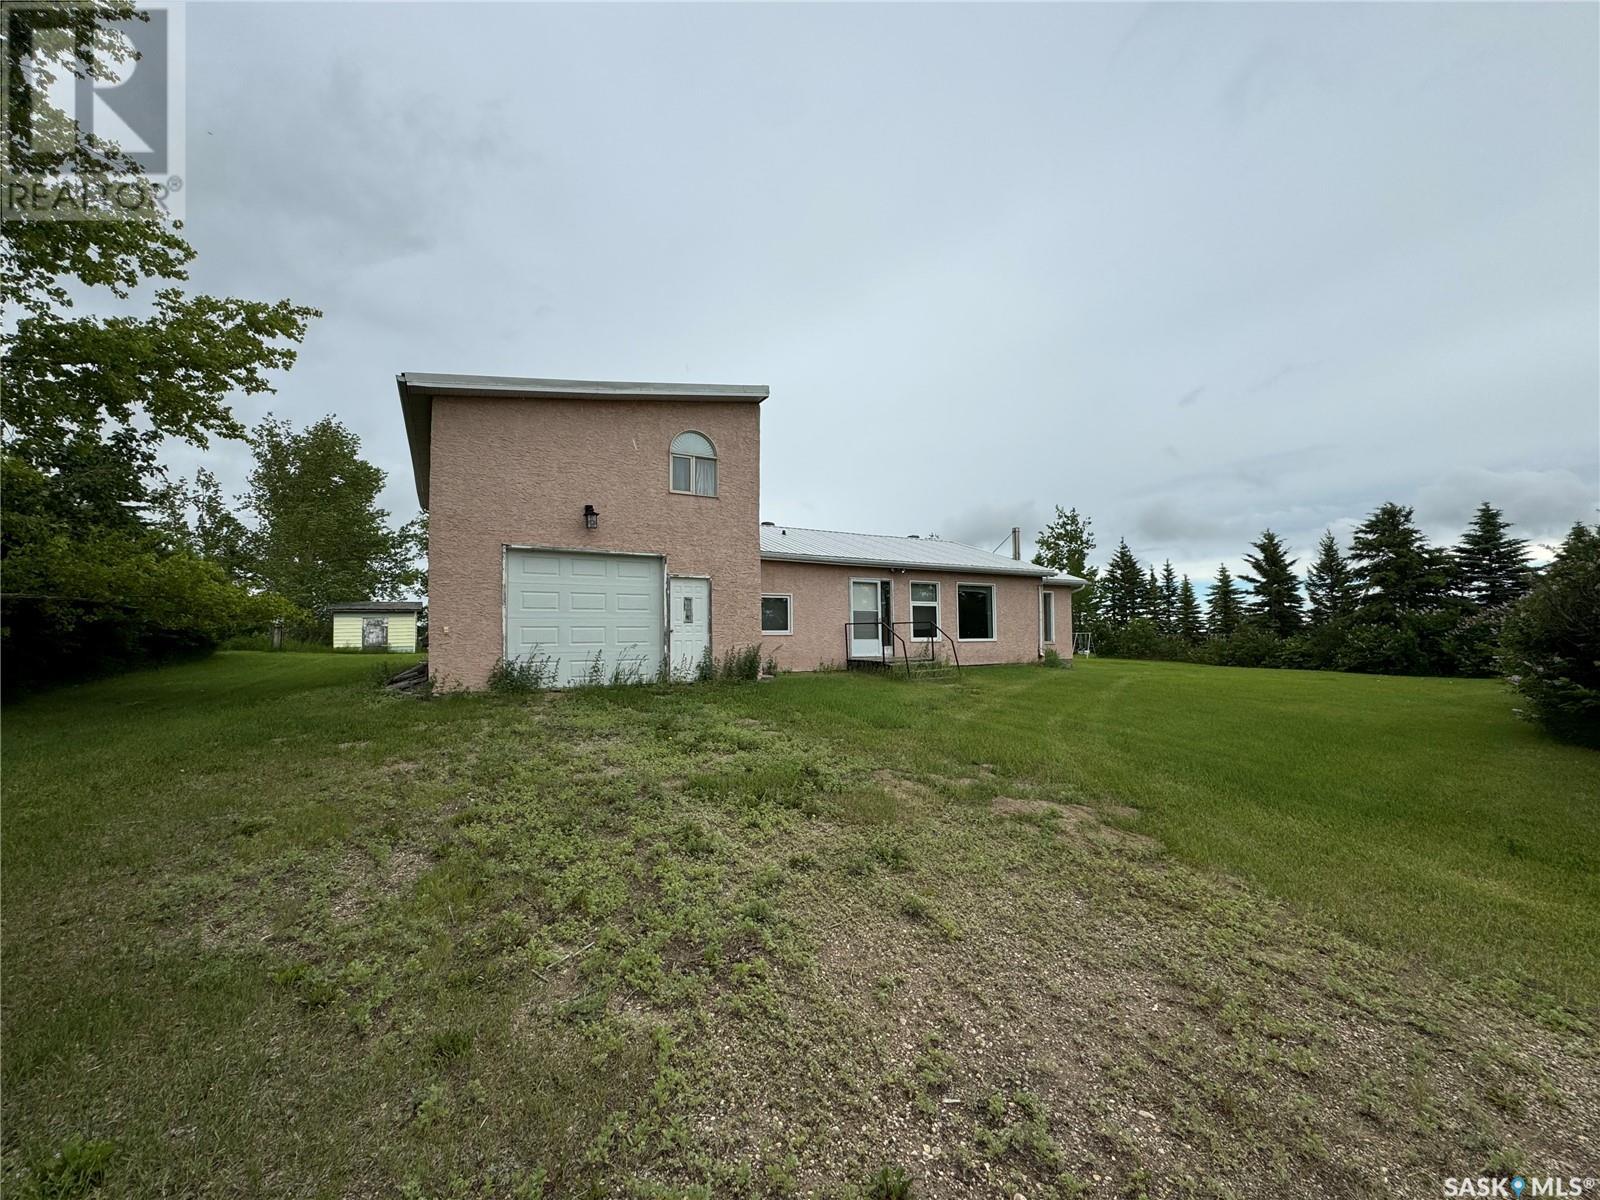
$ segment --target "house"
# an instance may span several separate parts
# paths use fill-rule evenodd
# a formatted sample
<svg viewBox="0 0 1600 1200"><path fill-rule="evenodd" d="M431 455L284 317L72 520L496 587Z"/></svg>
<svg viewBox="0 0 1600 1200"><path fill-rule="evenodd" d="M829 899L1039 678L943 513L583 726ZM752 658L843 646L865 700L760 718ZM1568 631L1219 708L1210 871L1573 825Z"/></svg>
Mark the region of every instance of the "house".
<svg viewBox="0 0 1600 1200"><path fill-rule="evenodd" d="M1015 532L1009 557L938 539L812 531L760 522L760 406L769 393L765 386L626 383L407 373L396 376L420 504L429 514L430 669L445 685L483 686L498 659L541 659L552 666L557 681L654 675L665 660L680 675L706 655L757 645L785 669L886 662L938 648L963 664L1035 661L1049 646L1071 656L1071 595L1083 582L1022 561Z"/></svg>
<svg viewBox="0 0 1600 1200"><path fill-rule="evenodd" d="M329 605L333 626L332 645L336 649L386 650L390 652L413 652L417 649L418 633L418 615L425 605L416 601L360 601Z"/></svg>

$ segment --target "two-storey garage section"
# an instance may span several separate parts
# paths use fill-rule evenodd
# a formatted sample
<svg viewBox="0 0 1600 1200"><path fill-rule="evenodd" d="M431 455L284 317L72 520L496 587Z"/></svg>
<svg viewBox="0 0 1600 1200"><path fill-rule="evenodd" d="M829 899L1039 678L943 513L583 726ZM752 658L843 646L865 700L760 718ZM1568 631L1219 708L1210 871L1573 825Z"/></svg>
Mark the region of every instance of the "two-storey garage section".
<svg viewBox="0 0 1600 1200"><path fill-rule="evenodd" d="M664 653L664 561L658 556L507 549L505 560L505 659L543 664L555 686L652 678L658 670Z"/></svg>

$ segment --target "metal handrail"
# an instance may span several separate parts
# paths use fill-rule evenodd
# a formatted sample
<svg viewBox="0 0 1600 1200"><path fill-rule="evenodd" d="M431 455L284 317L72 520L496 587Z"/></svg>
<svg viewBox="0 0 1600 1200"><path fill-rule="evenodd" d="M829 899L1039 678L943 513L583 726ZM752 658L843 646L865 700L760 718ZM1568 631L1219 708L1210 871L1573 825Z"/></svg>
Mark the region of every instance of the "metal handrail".
<svg viewBox="0 0 1600 1200"><path fill-rule="evenodd" d="M893 642L880 636L883 631L887 631L892 639L899 642L904 649L902 659L909 659L909 649L904 638L894 631L893 622L876 619L869 621L848 621L844 623L846 643L846 662L854 660L860 661L860 657L851 653L851 633L857 626L875 627L879 628L880 663L886 668L891 665L891 654Z"/></svg>
<svg viewBox="0 0 1600 1200"><path fill-rule="evenodd" d="M938 637L942 637L950 646L952 657L952 661L958 673L962 670L955 640L935 621L932 626L936 632L937 637L924 639L913 636L913 640L925 643L931 647ZM910 625L914 628L918 622L914 619L909 621L891 622L891 625Z"/></svg>

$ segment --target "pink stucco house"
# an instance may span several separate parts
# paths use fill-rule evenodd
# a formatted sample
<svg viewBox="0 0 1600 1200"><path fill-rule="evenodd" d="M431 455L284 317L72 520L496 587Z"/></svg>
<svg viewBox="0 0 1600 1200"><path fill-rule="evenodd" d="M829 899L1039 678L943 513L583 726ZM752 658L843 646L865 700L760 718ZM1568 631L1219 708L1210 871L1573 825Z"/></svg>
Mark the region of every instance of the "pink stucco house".
<svg viewBox="0 0 1600 1200"><path fill-rule="evenodd" d="M677 672L691 671L704 654L757 645L783 669L806 671L828 665L881 664L937 653L967 665L1034 661L1050 647L1070 657L1072 594L1083 582L1020 560L1016 535L1009 557L941 539L804 530L760 520L760 410L769 390L762 386L627 383L405 373L397 379L420 505L429 513L429 660L434 677L445 684L481 688L499 658L542 659L563 683L593 676L653 676L665 661Z"/></svg>

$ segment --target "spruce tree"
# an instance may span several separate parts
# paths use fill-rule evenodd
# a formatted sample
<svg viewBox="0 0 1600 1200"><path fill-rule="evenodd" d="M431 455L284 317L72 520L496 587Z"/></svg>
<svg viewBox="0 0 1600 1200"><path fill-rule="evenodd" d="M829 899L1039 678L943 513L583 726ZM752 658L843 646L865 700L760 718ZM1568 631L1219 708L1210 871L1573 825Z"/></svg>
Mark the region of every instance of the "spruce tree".
<svg viewBox="0 0 1600 1200"><path fill-rule="evenodd" d="M1331 531L1326 531L1319 542L1317 555L1309 567L1306 578L1306 593L1309 610L1309 623L1314 627L1324 626L1353 612L1359 595L1359 588L1353 572Z"/></svg>
<svg viewBox="0 0 1600 1200"><path fill-rule="evenodd" d="M1106 568L1101 580L1101 616L1105 624L1114 628L1121 628L1140 615L1146 582L1139 564L1124 540L1119 540L1119 546Z"/></svg>
<svg viewBox="0 0 1600 1200"><path fill-rule="evenodd" d="M1412 508L1391 502L1382 505L1354 531L1350 560L1361 591L1357 609L1363 619L1390 626L1398 626L1405 615L1436 610L1446 599L1450 575L1447 555L1428 544L1414 522Z"/></svg>
<svg viewBox="0 0 1600 1200"><path fill-rule="evenodd" d="M1241 617L1241 606L1240 595L1232 577L1225 564L1221 564L1208 599L1208 632L1212 637L1225 638L1230 636L1237 630Z"/></svg>
<svg viewBox="0 0 1600 1200"><path fill-rule="evenodd" d="M1177 636L1190 645L1199 644L1204 638L1204 624L1200 607L1195 591L1189 578L1186 573L1182 578L1178 593L1176 624Z"/></svg>
<svg viewBox="0 0 1600 1200"><path fill-rule="evenodd" d="M1158 593L1158 605L1155 618L1158 627L1164 636L1176 636L1178 623L1179 599L1179 587L1177 575L1169 558L1164 563L1161 572Z"/></svg>
<svg viewBox="0 0 1600 1200"><path fill-rule="evenodd" d="M1153 563L1148 569L1143 592L1143 601L1140 616L1153 622L1159 622L1159 615L1161 603L1160 585Z"/></svg>
<svg viewBox="0 0 1600 1200"><path fill-rule="evenodd" d="M1298 560L1288 558L1286 547L1273 531L1267 529L1253 545L1255 553L1244 556L1254 576L1240 576L1240 581L1250 587L1253 594L1247 604L1248 615L1280 637L1287 637L1297 631L1302 622L1302 600L1299 590L1299 580L1292 568Z"/></svg>
<svg viewBox="0 0 1600 1200"><path fill-rule="evenodd" d="M1091 629L1096 622L1099 603L1098 588L1098 569L1088 564L1088 555L1096 546L1091 519L1078 513L1076 508L1064 511L1056 505L1054 518L1036 537L1037 550L1033 560L1035 564L1084 579L1087 585L1075 592L1072 598L1074 623L1082 628Z"/></svg>
<svg viewBox="0 0 1600 1200"><path fill-rule="evenodd" d="M1477 509L1469 526L1453 553L1456 588L1460 596L1481 609L1494 609L1518 599L1530 589L1532 582L1528 561L1527 542L1509 535L1510 523L1506 522L1501 511L1484 501Z"/></svg>

